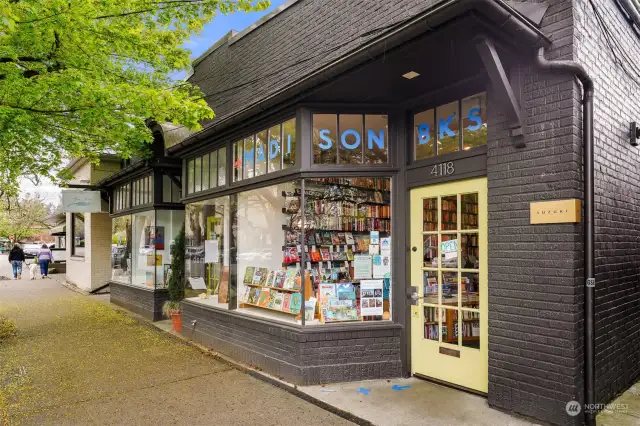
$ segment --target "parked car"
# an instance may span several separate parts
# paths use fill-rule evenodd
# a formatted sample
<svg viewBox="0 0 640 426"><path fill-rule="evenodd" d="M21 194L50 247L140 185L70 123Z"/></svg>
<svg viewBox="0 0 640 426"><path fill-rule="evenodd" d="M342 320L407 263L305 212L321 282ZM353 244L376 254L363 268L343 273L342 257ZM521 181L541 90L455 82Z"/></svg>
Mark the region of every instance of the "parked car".
<svg viewBox="0 0 640 426"><path fill-rule="evenodd" d="M40 244L27 243L22 245L22 248L27 259L32 259L36 257L41 246Z"/></svg>

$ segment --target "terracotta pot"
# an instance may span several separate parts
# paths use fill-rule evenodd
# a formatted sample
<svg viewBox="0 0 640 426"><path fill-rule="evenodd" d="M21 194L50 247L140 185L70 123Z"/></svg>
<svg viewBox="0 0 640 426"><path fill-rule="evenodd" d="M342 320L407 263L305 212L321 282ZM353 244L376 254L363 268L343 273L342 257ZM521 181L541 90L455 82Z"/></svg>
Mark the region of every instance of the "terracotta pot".
<svg viewBox="0 0 640 426"><path fill-rule="evenodd" d="M180 313L171 313L171 316L173 324L173 330L178 333L181 333L182 325L182 314Z"/></svg>

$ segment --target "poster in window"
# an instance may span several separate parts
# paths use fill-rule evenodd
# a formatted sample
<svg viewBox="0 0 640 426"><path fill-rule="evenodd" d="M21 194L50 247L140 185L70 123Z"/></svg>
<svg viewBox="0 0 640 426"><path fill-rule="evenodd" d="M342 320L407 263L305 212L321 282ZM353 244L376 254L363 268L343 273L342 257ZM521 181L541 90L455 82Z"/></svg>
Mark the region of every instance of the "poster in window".
<svg viewBox="0 0 640 426"><path fill-rule="evenodd" d="M164 226L159 226L155 228L155 245L157 250L164 250L165 238Z"/></svg>
<svg viewBox="0 0 640 426"><path fill-rule="evenodd" d="M171 264L164 264L163 277L163 282L165 286L167 286L169 277L170 277L171 271Z"/></svg>
<svg viewBox="0 0 640 426"><path fill-rule="evenodd" d="M377 316L383 314L383 280L361 280L361 312L362 316Z"/></svg>

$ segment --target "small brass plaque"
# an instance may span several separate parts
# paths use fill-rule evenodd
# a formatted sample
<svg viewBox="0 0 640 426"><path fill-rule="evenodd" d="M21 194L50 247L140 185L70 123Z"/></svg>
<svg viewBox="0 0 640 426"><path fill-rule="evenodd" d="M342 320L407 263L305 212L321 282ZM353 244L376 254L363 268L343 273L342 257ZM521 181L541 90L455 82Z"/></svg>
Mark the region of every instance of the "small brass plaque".
<svg viewBox="0 0 640 426"><path fill-rule="evenodd" d="M460 351L444 347L439 347L439 353L442 354L455 357L460 358Z"/></svg>
<svg viewBox="0 0 640 426"><path fill-rule="evenodd" d="M578 199L568 199L566 200L560 200L541 202L532 202L530 205L530 224L574 223L579 223L581 219L581 201Z"/></svg>

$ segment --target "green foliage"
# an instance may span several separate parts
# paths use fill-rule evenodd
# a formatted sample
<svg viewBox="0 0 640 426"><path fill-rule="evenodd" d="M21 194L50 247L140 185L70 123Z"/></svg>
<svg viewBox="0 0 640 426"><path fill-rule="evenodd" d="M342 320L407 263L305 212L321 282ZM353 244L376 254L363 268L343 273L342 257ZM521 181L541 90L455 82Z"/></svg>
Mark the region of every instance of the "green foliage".
<svg viewBox="0 0 640 426"><path fill-rule="evenodd" d="M89 0L78 2L63 0L31 1L0 0L0 165L0 193L17 194L19 177L47 176L57 183L70 177L58 173L64 158L86 158L95 163L103 152L115 152L124 158L147 153L152 137L144 119L152 118L159 122L172 122L196 130L201 120L211 119L214 115L197 88L188 83L172 81L171 74L189 69L191 52L181 46L217 14L265 9L270 2L262 0L180 0L174 1L118 0Z"/></svg>
<svg viewBox="0 0 640 426"><path fill-rule="evenodd" d="M171 248L171 256L172 260L171 265L171 272L168 281L168 286L169 300L176 303L184 298L185 290L184 286L185 274L185 231L184 226L175 238L173 246Z"/></svg>
<svg viewBox="0 0 640 426"><path fill-rule="evenodd" d="M164 304L162 308L163 315L168 318L170 318L172 314L178 313L181 311L180 302L176 301L169 300L164 303Z"/></svg>
<svg viewBox="0 0 640 426"><path fill-rule="evenodd" d="M16 326L14 322L4 317L0 317L0 342L6 339L17 335L17 330Z"/></svg>
<svg viewBox="0 0 640 426"><path fill-rule="evenodd" d="M20 199L13 197L6 198L0 205L0 238L8 238L13 235L16 241L32 237L40 232L45 225L44 221L50 213L45 203L37 197L28 195L26 198Z"/></svg>

